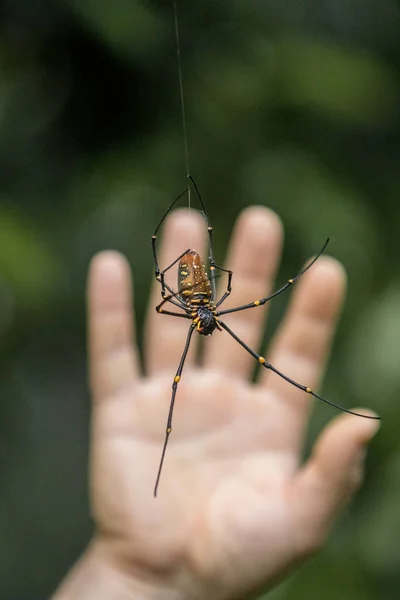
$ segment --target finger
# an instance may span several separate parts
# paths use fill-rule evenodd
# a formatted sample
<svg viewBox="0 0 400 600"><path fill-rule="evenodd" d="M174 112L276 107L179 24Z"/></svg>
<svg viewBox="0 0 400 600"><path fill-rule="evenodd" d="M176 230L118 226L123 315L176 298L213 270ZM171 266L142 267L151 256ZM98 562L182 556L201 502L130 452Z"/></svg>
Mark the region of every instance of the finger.
<svg viewBox="0 0 400 600"><path fill-rule="evenodd" d="M242 305L267 296L271 291L280 255L283 235L281 222L274 212L263 207L252 207L242 212L234 231L226 266L233 271L232 286L232 293L221 306L221 310ZM215 332L213 339L207 341L205 359L205 364L228 370L242 377L249 376L254 367L254 359L224 333ZM252 348L258 348L262 336L267 306L251 308L221 317L235 333ZM221 298L226 289L227 279L224 274L220 279L217 298Z"/></svg>
<svg viewBox="0 0 400 600"><path fill-rule="evenodd" d="M149 374L159 371L173 369L177 367L182 354L185 341L191 321L181 318L156 313L155 308L162 300L160 293L161 289L160 282L154 281L148 312L145 333L145 351L147 370ZM206 222L197 211L184 209L180 209L173 212L166 222L159 254L160 269L164 269L174 261L183 252L190 248L194 249L204 258L205 241L207 228ZM166 282L177 292L177 264L166 273ZM194 336L191 345L185 364L194 363L196 342L198 336ZM163 308L176 312L185 312L177 307L167 303Z"/></svg>
<svg viewBox="0 0 400 600"><path fill-rule="evenodd" d="M362 482L366 449L367 444L379 429L379 421L359 418L348 415L341 415L329 424L321 435L315 446L311 457L295 478L293 486L293 508L300 554L311 552L318 549L324 542L337 514L353 495ZM369 411L361 409L364 414L374 414Z"/></svg>
<svg viewBox="0 0 400 600"><path fill-rule="evenodd" d="M111 251L105 251L95 256L91 263L88 280L88 304L90 380L95 401L108 397L134 382L139 372L139 363L137 355L132 345L133 337L132 300L131 279L129 266L125 258L117 252Z"/></svg>
<svg viewBox="0 0 400 600"><path fill-rule="evenodd" d="M344 269L337 261L329 257L321 257L311 270L302 277L294 291L293 298L286 316L273 341L268 359L271 364L293 380L312 389L317 387L322 377L341 305L344 297L346 280ZM262 370L260 384L266 384L270 393L276 398L288 427L291 427L291 438L294 448L299 447L305 423L312 405L311 396L305 393L270 371Z"/></svg>

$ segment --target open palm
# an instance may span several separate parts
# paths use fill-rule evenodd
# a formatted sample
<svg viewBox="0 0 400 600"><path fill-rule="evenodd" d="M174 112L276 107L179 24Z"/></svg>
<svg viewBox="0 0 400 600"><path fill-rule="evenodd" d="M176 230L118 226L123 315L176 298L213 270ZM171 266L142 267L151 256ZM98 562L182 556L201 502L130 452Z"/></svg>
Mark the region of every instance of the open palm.
<svg viewBox="0 0 400 600"><path fill-rule="evenodd" d="M361 480L365 446L376 430L377 422L348 415L337 416L322 434L309 461L303 466L300 461L304 434L312 403L310 397L261 367L257 384L249 382L256 362L225 332L215 331L212 337L204 339L203 365L198 365L195 334L178 390L173 425L157 497L152 496L163 443L172 384L190 322L154 313L161 286L155 283L146 330L146 376L142 376L132 332L130 268L119 254L107 251L94 258L89 279L89 330L93 402L91 477L92 509L97 531L91 550L140 590L138 597L185 599L242 598L263 586L270 587L289 568L322 544L338 511L354 492ZM270 362L293 379L311 387L319 384L345 287L344 272L335 260L323 256L296 285L289 310L266 356ZM281 226L275 214L263 208L251 208L242 213L234 233L227 264L233 271L233 293L224 306L237 305L265 296L271 290L281 247ZM190 246L204 254L205 225L199 214L175 210L166 223L160 264L167 265ZM266 307L225 316L226 323L254 349L260 344Z"/></svg>

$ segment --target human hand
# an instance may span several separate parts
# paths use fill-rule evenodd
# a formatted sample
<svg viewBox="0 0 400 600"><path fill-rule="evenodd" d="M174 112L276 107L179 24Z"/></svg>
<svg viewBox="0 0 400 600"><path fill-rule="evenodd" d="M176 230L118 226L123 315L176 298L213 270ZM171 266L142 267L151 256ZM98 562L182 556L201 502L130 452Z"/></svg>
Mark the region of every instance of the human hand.
<svg viewBox="0 0 400 600"><path fill-rule="evenodd" d="M305 429L312 406L311 397L261 367L256 385L249 381L256 362L225 332L215 331L212 337L204 340L204 365L198 366L195 347L199 337L194 335L177 394L173 424L157 498L152 495L162 448L172 385L190 321L156 314L154 308L160 301L160 285L155 282L145 331L146 349L146 376L142 376L132 326L130 274L125 259L113 251L96 256L91 267L88 292L91 388L93 397L91 472L92 512L96 527L95 538L80 565L54 598L159 598L176 600L245 598L251 592L272 587L287 570L323 545L336 516L361 483L366 444L377 430L378 422L349 415L336 416L320 436L306 465L300 462ZM312 387L318 387L345 289L343 268L331 258L323 257L295 285L289 310L268 351L267 360L295 380ZM281 245L281 225L275 214L265 208L251 208L242 213L233 236L227 265L233 270L233 291L223 308L263 297L271 291ZM198 214L175 211L166 223L160 261L163 268L190 245L204 254L205 223ZM228 325L254 349L260 343L267 306L225 316ZM91 596L89 572L95 581L102 579L102 588ZM83 576L87 594L79 596ZM218 279L223 293L225 277Z"/></svg>

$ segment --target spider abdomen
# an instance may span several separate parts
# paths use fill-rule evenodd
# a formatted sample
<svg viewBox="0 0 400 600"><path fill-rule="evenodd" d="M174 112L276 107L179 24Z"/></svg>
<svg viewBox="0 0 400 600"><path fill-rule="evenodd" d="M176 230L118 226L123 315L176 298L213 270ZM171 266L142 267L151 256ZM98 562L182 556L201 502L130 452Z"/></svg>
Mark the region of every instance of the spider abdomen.
<svg viewBox="0 0 400 600"><path fill-rule="evenodd" d="M179 262L178 277L178 284L179 294L181 298L186 304L195 305L208 304L212 296L212 289L205 267L199 254L195 250L191 250L183 255Z"/></svg>

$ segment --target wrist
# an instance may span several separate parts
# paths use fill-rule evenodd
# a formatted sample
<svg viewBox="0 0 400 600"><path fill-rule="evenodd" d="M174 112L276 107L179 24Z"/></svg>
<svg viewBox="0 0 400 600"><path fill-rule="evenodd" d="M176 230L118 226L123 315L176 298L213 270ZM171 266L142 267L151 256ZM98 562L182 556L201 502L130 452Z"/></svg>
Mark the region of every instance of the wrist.
<svg viewBox="0 0 400 600"><path fill-rule="evenodd" d="M141 579L126 572L111 560L98 541L93 541L82 556L70 571L50 600L154 600L167 597L173 600L179 600L179 594L170 590L170 594L165 594L161 586L147 578Z"/></svg>

